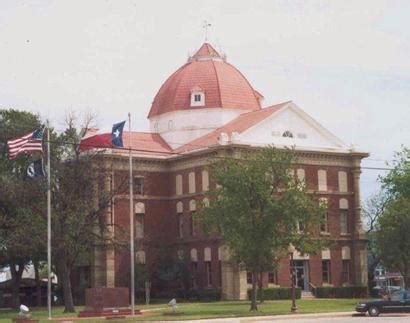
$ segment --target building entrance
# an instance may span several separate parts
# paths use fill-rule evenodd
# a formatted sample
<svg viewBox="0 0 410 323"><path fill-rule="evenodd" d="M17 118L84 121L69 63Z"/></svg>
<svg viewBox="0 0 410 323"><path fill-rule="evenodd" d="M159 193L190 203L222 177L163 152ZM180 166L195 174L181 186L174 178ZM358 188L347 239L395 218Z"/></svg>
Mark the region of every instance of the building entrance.
<svg viewBox="0 0 410 323"><path fill-rule="evenodd" d="M295 261L294 261L295 281L295 286L300 288L305 291L309 291L309 274L308 269L309 271L308 265L308 261L304 260L297 260Z"/></svg>

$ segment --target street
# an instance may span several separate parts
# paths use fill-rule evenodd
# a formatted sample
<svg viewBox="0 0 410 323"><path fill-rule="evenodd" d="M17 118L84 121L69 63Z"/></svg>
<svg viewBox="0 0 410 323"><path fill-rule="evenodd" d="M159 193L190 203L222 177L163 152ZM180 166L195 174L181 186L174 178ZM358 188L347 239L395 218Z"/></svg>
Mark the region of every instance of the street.
<svg viewBox="0 0 410 323"><path fill-rule="evenodd" d="M410 322L410 315L381 315L378 317L371 317L367 316L361 317L338 317L330 318L332 317L314 318L310 318L308 319L300 317L296 319L292 319L292 318L276 320L277 319L267 320L242 320L239 322L251 322L266 323L270 322L281 323L297 322L310 323L328 322L343 323L379 322L391 323L402 322Z"/></svg>
<svg viewBox="0 0 410 323"><path fill-rule="evenodd" d="M325 323L329 322L333 323L347 323L376 322L393 323L400 322L398 323L410 322L410 313L402 314L382 314L378 317L360 316L353 316L348 313L339 313L305 314L269 316L264 317L234 318L212 319L205 320L208 323L250 323L254 322L261 323L287 323L291 322L300 323ZM188 323L195 322L204 322L204 320L194 320L190 321L184 321Z"/></svg>

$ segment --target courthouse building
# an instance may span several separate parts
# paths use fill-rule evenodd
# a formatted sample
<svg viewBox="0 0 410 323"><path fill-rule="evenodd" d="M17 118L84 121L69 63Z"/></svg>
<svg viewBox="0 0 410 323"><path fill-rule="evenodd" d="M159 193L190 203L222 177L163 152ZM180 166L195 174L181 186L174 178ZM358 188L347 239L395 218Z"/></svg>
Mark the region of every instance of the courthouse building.
<svg viewBox="0 0 410 323"><path fill-rule="evenodd" d="M214 186L208 167L212 157L235 153L239 151L274 144L277 148L295 146L298 162L294 167L295 176L306 182L310 194L315 194L328 205L327 221L321 228L322 234L329 236L334 243L330 248L313 255L294 253L297 282L302 289L307 290L312 286L367 285L367 263L366 240L362 227L360 212L360 164L366 153L356 151L326 129L291 101L263 107L263 95L254 89L242 73L232 65L208 43L204 43L195 54L163 83L155 97L148 114L151 132L124 132L124 145L132 144L133 154L136 261L149 266L155 259L155 248L162 243L172 247L175 258L185 252L191 263L191 268L197 272L195 288L220 288L226 299L245 299L250 276L229 262L228 255L220 237L207 237L199 229L192 216L204 201L204 193ZM91 286L129 287L130 255L128 250L107 245L96 247L91 268ZM111 235L128 239L123 232L129 232L129 194L125 191L116 195L111 206L107 211L106 220ZM127 176L129 167L127 150L108 149L101 156L112 169L112 176L106 182L106 188L115 187L119 180ZM283 259L277 271L264 273L262 281L265 286L290 286L289 259Z"/></svg>

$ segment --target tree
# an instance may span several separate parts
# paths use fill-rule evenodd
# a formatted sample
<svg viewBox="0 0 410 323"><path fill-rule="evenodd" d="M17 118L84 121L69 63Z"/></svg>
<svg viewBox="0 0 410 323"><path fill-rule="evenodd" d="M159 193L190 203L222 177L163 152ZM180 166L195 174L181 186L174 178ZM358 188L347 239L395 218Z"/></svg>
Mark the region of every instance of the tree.
<svg viewBox="0 0 410 323"><path fill-rule="evenodd" d="M45 256L46 227L44 207L45 197L45 181L40 179L35 181L27 177L26 172L29 162L38 156L22 155L13 160L7 160L7 147L6 143L8 139L18 137L39 127L41 123L38 116L27 112L12 109L8 110L0 110L0 235L1 239L0 254L0 266L9 266L12 276L12 305L17 308L20 304L19 293L21 278L25 267L34 258L40 258Z"/></svg>
<svg viewBox="0 0 410 323"><path fill-rule="evenodd" d="M111 176L111 169L98 159L99 153L81 154L79 148L81 137L80 131L76 126L76 119L74 114L70 114L67 118L65 131L53 139L51 168L52 180L52 246L53 257L57 269L59 280L62 284L64 303L64 312L75 312L70 276L73 268L80 259L89 259L95 245L113 242L111 237L107 234L107 226L104 222L104 217L115 193L114 190L105 190L105 181ZM88 128L92 119L87 118L82 128Z"/></svg>
<svg viewBox="0 0 410 323"><path fill-rule="evenodd" d="M368 243L368 252L371 257L369 261L368 272L368 281L369 291L373 291L373 288L376 284L374 277L374 273L376 268L380 263L380 258L375 247L374 238L374 234L378 222L380 217L383 213L387 202L387 195L382 190L374 195L367 199L362 208L365 225L367 227Z"/></svg>
<svg viewBox="0 0 410 323"><path fill-rule="evenodd" d="M376 251L385 266L392 269L400 270L405 279L406 286L410 286L410 239L409 235L410 229L410 149L404 147L403 150L395 155L395 159L393 163L393 169L385 176L381 178L382 188L387 197L386 203L383 212L379 217L374 235Z"/></svg>
<svg viewBox="0 0 410 323"><path fill-rule="evenodd" d="M156 247L156 254L154 263L151 268L153 282L156 290L171 290L175 288L182 292L184 300L185 298L186 300L188 291L190 289L195 273L191 272L189 264L190 264L189 257L187 250L182 249L177 252L174 245L172 246L161 244Z"/></svg>
<svg viewBox="0 0 410 323"><path fill-rule="evenodd" d="M319 236L320 226L324 218L325 209L314 196L307 194L305 186L290 171L296 161L295 152L289 149L280 150L273 147L268 147L256 151L244 152L240 159L227 157L211 165L213 180L218 184L216 188L210 191L208 195L210 202L209 206L203 208L197 215L203 223L207 233L218 232L230 250L231 258L244 268L252 273L252 300L250 310L257 310L256 299L256 290L259 273L270 267L278 266L279 259L288 254L288 248L291 244L302 253L313 253L319 250L324 246L325 240Z"/></svg>

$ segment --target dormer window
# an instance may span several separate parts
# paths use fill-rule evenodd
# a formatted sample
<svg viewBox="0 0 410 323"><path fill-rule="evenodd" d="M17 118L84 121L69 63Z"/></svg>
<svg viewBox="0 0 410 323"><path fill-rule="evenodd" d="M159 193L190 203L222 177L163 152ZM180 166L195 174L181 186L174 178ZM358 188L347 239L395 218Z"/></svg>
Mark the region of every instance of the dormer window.
<svg viewBox="0 0 410 323"><path fill-rule="evenodd" d="M196 86L195 87L191 89L191 107L200 107L205 105L205 94L204 92L200 87Z"/></svg>

